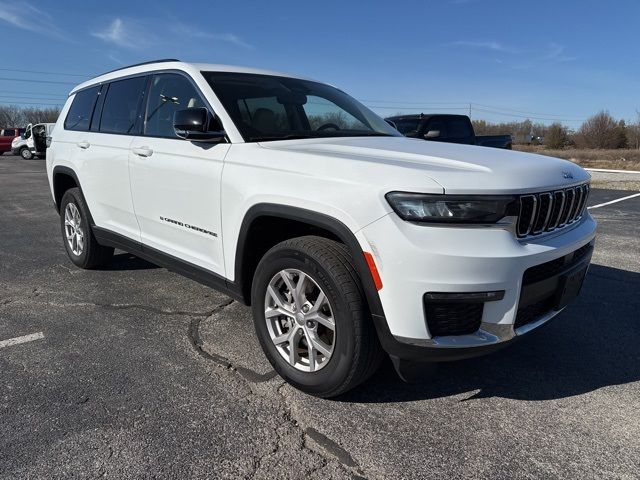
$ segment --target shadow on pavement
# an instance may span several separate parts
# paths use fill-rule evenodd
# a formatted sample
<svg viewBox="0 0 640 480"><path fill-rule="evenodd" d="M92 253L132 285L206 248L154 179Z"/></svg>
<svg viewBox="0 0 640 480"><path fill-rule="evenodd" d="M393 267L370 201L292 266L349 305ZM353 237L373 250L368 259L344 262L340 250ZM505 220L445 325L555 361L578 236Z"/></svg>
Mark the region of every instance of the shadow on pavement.
<svg viewBox="0 0 640 480"><path fill-rule="evenodd" d="M110 263L101 269L108 271L119 271L156 269L161 267L128 253L120 253L114 255Z"/></svg>
<svg viewBox="0 0 640 480"><path fill-rule="evenodd" d="M562 313L547 325L530 334L506 349L492 355L464 361L440 364L435 373L427 374L419 383L408 385L399 380L389 362L371 379L359 388L340 397L337 401L370 403L412 401L469 393L467 400L478 398L500 397L530 401L556 399L578 395L608 386L640 381L640 274L628 271L592 264L580 297Z"/></svg>

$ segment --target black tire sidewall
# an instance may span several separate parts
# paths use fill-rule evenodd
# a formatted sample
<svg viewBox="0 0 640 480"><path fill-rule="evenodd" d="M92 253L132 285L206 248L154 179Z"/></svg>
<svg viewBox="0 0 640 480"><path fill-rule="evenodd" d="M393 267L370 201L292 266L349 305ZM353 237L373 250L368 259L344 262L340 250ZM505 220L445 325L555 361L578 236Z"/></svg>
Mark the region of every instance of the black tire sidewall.
<svg viewBox="0 0 640 480"><path fill-rule="evenodd" d="M314 258L299 250L292 248L281 248L267 254L260 263L255 273L252 292L252 306L254 323L258 338L268 359L276 371L291 384L304 391L320 395L326 394L343 384L352 370L355 352L355 332L352 313L347 304L346 298L341 294L337 284L330 273ZM330 302L336 326L334 351L327 365L315 372L302 372L290 365L278 352L269 335L264 314L264 302L267 285L276 273L285 269L297 269L311 276L324 292Z"/></svg>
<svg viewBox="0 0 640 480"><path fill-rule="evenodd" d="M33 155L27 147L23 147L19 152L22 159L26 160L30 160L33 159L34 156ZM24 154L24 152L29 152L27 157Z"/></svg>
<svg viewBox="0 0 640 480"><path fill-rule="evenodd" d="M78 189L71 189L66 192L62 198L60 210L61 231L65 249L71 261L76 265L82 268L84 268L87 263L89 252L91 237L90 227L87 213L84 207L84 203L78 199L79 193L73 190L77 190ZM74 203L80 214L81 218L81 224L84 236L84 245L82 253L79 255L75 255L71 250L67 240L65 229L65 212L66 206L70 203Z"/></svg>

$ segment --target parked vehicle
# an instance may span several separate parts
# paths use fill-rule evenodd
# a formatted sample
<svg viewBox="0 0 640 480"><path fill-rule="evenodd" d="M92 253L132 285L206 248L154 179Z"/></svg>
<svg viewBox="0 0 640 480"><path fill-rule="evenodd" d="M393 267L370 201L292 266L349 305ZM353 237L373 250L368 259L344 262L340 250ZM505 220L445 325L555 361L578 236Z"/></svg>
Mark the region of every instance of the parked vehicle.
<svg viewBox="0 0 640 480"><path fill-rule="evenodd" d="M72 90L58 121L47 157L47 173L60 221L64 246L72 262L80 268L98 268L108 263L117 247L211 286L252 307L255 328L264 353L279 374L298 389L323 397L336 396L362 382L376 370L385 350L404 379L416 361L446 361L477 356L502 347L551 320L577 296L591 258L596 224L585 208L591 179L583 169L569 161L523 153L407 139L351 96L329 85L268 71L166 60L124 68L87 81Z"/></svg>
<svg viewBox="0 0 640 480"><path fill-rule="evenodd" d="M16 128L5 128L0 131L0 155L11 151L11 145L14 138L19 137L24 131L24 129Z"/></svg>
<svg viewBox="0 0 640 480"><path fill-rule="evenodd" d="M33 125L29 124L24 130L24 132L21 136L14 139L11 144L11 151L16 155L20 155L24 160L29 160L34 157L46 157L47 137L50 136L56 123L42 123Z"/></svg>
<svg viewBox="0 0 640 480"><path fill-rule="evenodd" d="M431 141L465 144L507 149L511 149L513 143L511 135L494 135L476 136L470 117L463 115L441 114L391 116L385 120L393 123L400 132L407 137L420 138Z"/></svg>

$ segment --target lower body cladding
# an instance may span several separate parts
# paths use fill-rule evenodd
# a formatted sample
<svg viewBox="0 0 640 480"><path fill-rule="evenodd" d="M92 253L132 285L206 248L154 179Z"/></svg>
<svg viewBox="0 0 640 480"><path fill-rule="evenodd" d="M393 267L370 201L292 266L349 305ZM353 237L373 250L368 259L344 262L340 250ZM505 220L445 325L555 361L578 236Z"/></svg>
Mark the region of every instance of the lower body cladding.
<svg viewBox="0 0 640 480"><path fill-rule="evenodd" d="M530 331L544 324L560 312L579 292L589 264L595 240L596 223L587 213L573 225L537 238L518 240L511 231L493 227L461 227L422 225L405 222L392 213L357 232L361 242L371 247L383 284L379 292L385 318L374 317L382 345L392 358L416 361L442 361L463 359L485 354L503 347Z"/></svg>

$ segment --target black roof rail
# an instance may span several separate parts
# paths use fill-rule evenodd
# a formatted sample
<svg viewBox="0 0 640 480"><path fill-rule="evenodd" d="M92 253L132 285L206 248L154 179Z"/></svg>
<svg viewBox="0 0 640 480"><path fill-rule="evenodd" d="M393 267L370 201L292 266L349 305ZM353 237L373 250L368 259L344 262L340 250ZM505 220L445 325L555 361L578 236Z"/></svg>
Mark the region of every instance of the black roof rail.
<svg viewBox="0 0 640 480"><path fill-rule="evenodd" d="M161 59L148 61L135 64L129 65L105 72L96 76L100 76L104 75L125 69L140 66L151 64L169 62L177 62L181 61L178 59L169 58L165 59Z"/></svg>

